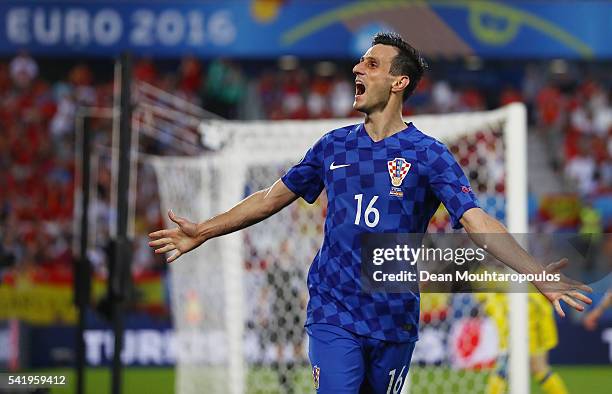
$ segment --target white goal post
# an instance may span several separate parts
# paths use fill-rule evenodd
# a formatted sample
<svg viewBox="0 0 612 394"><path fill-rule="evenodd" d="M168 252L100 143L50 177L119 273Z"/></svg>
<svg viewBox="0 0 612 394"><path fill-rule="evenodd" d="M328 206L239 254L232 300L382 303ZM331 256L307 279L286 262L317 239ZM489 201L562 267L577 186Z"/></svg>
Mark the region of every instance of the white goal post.
<svg viewBox="0 0 612 394"><path fill-rule="evenodd" d="M322 239L324 202L318 201L312 208L299 201L273 217L244 231L215 239L187 254L171 265L171 296L172 312L177 341L176 392L182 394L201 392L232 393L313 392L299 382L308 381L309 370L304 350L305 342L300 317L304 312L305 273ZM201 221L231 207L250 193L267 186L301 158L309 147L327 131L350 124L360 123L362 118L304 121L205 121L199 127L202 137L225 142L219 150L196 157L149 157L156 171L162 212L172 208L178 215ZM408 118L417 128L447 144L454 144L460 155L464 149L472 180L480 184L473 189L492 202L491 209L497 209L511 233L527 234L526 111L523 104L512 104L492 111L453 114L419 115ZM527 299L524 293L508 294L510 304L509 387L513 394L529 392L527 335ZM414 379L411 371L409 389L411 393L429 392L424 379ZM496 187L492 165L495 160L502 162L502 188ZM481 376L458 374L477 381L468 385L475 393L485 388ZM448 390L441 386L443 392L461 392L462 383L454 383ZM414 362L414 371L432 371L440 365L420 367ZM446 335L451 329L452 321L446 321L442 330ZM288 324L296 325L296 330L287 329ZM479 145L481 140L488 141L484 148ZM279 309L286 315L279 321ZM436 371L428 379L436 380Z"/></svg>

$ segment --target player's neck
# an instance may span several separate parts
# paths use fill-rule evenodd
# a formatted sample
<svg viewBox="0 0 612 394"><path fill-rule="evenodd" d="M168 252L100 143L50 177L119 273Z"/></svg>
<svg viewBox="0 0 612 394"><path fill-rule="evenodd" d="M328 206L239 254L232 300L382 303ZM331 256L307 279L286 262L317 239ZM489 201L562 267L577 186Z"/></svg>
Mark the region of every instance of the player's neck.
<svg viewBox="0 0 612 394"><path fill-rule="evenodd" d="M377 142L401 131L405 129L406 125L403 120L401 114L401 109L392 109L388 106L381 111L375 111L365 115L364 125L366 131L371 138L373 140Z"/></svg>

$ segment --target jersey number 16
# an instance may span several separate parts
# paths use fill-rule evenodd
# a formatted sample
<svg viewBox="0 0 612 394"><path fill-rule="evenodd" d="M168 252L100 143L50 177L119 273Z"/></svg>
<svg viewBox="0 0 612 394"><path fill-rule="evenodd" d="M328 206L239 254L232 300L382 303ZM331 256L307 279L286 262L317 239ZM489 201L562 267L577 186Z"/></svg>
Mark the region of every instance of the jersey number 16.
<svg viewBox="0 0 612 394"><path fill-rule="evenodd" d="M364 214L364 220L366 225L371 228L375 227L378 223L380 219L380 214L378 210L374 206L379 196L375 195L371 199L366 208ZM359 225L360 224L362 207L363 194L358 194L353 197L357 202L357 206L354 224Z"/></svg>

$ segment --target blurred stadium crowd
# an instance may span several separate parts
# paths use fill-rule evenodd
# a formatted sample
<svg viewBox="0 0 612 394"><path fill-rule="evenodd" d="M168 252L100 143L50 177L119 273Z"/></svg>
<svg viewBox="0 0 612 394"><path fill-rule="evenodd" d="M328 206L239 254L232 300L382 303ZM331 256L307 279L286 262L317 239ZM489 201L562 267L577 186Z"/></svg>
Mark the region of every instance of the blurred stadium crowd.
<svg viewBox="0 0 612 394"><path fill-rule="evenodd" d="M75 114L79 106L111 107L112 103L112 65L105 68L88 63L54 62L53 73L46 73L45 59L35 59L24 53L0 62L0 124L3 131L0 146L0 274L5 281L19 274L33 275L45 280L69 280L71 273L71 246L73 237ZM405 106L405 114L484 110L517 101L526 102L530 115L530 132L545 143L549 167L563 182L563 193L532 197L530 215L532 223L546 223L552 231L608 232L612 230L612 97L610 76L582 64L555 61L521 65L517 63L503 66L507 81L488 79L487 68L497 65L444 64L434 67ZM147 59L138 60L133 68L135 77L229 119L303 119L360 116L352 110L354 88L350 63L315 62L300 64L294 58L283 58L278 62L244 62L219 59L206 62L186 56L177 64L158 63ZM141 275L165 269L165 265L148 250L146 233L163 225L152 168L141 166L136 218L136 244L134 274ZM102 148L97 178L96 227L97 249L90 255L98 274L104 275L104 243L108 237L108 224L114 216L109 204L110 186L109 153ZM95 144L99 147L109 147L111 120L93 118L90 125L96 131ZM155 154L177 154L177 149L162 141L142 139L140 150Z"/></svg>

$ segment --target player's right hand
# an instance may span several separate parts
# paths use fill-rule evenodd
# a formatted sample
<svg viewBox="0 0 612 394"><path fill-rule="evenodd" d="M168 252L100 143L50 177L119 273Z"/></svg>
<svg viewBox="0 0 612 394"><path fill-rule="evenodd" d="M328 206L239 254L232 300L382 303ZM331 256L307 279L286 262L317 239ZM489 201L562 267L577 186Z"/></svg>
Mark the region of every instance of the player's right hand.
<svg viewBox="0 0 612 394"><path fill-rule="evenodd" d="M198 239L198 233L197 224L186 219L176 216L172 210L168 210L168 215L171 220L179 226L172 229L164 229L150 233L149 236L153 241L149 242L149 246L155 248L155 254L166 253L177 251L170 256L165 260L169 263L203 243Z"/></svg>

